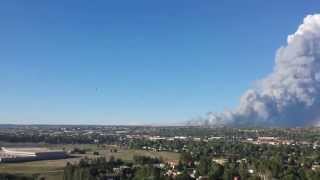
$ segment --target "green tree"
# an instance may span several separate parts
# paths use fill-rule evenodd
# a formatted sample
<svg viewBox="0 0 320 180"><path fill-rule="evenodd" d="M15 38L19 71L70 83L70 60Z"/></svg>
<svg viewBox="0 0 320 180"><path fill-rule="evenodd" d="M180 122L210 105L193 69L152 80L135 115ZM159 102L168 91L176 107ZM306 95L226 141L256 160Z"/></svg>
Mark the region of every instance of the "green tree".
<svg viewBox="0 0 320 180"><path fill-rule="evenodd" d="M209 171L209 179L217 179L222 178L222 177L224 173L224 167L222 165L215 163L213 163L212 166Z"/></svg>
<svg viewBox="0 0 320 180"><path fill-rule="evenodd" d="M200 163L197 169L199 173L199 175L203 176L208 175L209 167L209 163L210 163L207 157L201 157L200 162L198 163Z"/></svg>

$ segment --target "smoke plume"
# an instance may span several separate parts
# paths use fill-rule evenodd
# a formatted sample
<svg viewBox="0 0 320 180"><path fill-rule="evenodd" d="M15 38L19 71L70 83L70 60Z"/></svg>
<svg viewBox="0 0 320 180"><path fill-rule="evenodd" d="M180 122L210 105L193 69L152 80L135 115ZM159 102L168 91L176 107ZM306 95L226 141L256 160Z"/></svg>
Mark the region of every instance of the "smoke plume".
<svg viewBox="0 0 320 180"><path fill-rule="evenodd" d="M284 127L307 126L319 125L320 119L320 14L306 16L303 22L294 34L288 36L286 45L277 50L275 60L275 66L272 72L263 79L259 81L255 87L246 91L242 96L240 100L240 105L235 109L231 111L227 111L220 113L210 113L205 122L211 125L228 126L271 126Z"/></svg>

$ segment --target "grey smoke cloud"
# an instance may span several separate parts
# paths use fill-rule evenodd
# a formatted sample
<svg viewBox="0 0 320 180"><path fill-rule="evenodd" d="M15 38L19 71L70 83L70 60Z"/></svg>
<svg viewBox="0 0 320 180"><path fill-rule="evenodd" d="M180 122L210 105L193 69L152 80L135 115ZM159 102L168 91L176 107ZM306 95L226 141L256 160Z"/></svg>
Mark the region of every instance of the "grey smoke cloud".
<svg viewBox="0 0 320 180"><path fill-rule="evenodd" d="M240 99L240 104L236 109L229 111L225 111L221 113L210 113L206 122L212 125L243 126L275 126L288 127L301 126L320 125L320 35L320 14L306 16L303 22L294 34L288 36L286 45L277 50L275 60L275 66L272 72L263 79L259 81L255 87L246 91Z"/></svg>

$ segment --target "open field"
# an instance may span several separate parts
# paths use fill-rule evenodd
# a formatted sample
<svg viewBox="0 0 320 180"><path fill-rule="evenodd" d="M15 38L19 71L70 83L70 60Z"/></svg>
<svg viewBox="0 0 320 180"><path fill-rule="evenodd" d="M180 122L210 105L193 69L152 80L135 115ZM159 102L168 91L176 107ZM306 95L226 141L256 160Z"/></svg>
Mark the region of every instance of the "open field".
<svg viewBox="0 0 320 180"><path fill-rule="evenodd" d="M66 159L53 160L35 161L19 163L0 163L0 173L4 173L23 174L28 175L39 174L47 179L62 179L62 175L63 169L67 163L74 163L78 162L81 158L86 156L90 158L99 157L105 157L108 159L112 156L121 159L125 161L131 161L135 155L163 158L161 159L166 160L175 160L179 159L179 154L170 152L154 152L142 150L122 149L116 146L99 146L90 144L78 145L69 144L65 145L47 145L43 144L45 145L40 145L40 147L46 147L52 149L62 149L69 150L75 148L75 147L83 149L88 149L87 153L82 155L76 155L77 157L70 158ZM95 151L99 152L100 155L98 156L93 155L94 150ZM117 152L110 152L111 149L117 149Z"/></svg>
<svg viewBox="0 0 320 180"><path fill-rule="evenodd" d="M175 160L179 159L179 153L167 152L156 152L143 150L125 149L120 148L117 146L107 145L103 146L99 146L92 144L73 145L67 144L69 145L51 145L45 146L51 149L64 149L67 151L76 147L82 149L88 149L88 150L87 154L83 155L78 155L80 156L95 157L100 157L98 156L94 156L93 153L95 151L99 152L100 156L105 156L108 160L112 155L113 157L121 159L125 161L130 161L132 160L134 156L147 156L160 158L166 161L167 160ZM110 152L111 149L117 149L117 152ZM73 162L74 160L70 161Z"/></svg>

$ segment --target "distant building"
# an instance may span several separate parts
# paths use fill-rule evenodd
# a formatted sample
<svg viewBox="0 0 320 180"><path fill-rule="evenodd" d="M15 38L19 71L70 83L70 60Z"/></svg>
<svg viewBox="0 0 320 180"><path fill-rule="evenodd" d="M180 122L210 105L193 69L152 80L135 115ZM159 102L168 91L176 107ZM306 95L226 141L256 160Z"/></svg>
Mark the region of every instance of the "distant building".
<svg viewBox="0 0 320 180"><path fill-rule="evenodd" d="M180 163L176 160L168 160L170 161L166 161L166 163L172 168L174 168Z"/></svg>
<svg viewBox="0 0 320 180"><path fill-rule="evenodd" d="M276 145L280 144L280 142L278 138L274 137L258 137L257 144L265 144Z"/></svg>
<svg viewBox="0 0 320 180"><path fill-rule="evenodd" d="M315 171L320 169L320 165L314 164L313 164L311 168L314 172Z"/></svg>
<svg viewBox="0 0 320 180"><path fill-rule="evenodd" d="M64 151L60 150L50 150L46 148L8 148L2 147L0 153L0 162L21 162L26 161L43 160L58 159L62 159L67 157L67 155Z"/></svg>
<svg viewBox="0 0 320 180"><path fill-rule="evenodd" d="M227 159L223 158L213 158L212 161L218 164L223 165L227 162Z"/></svg>

